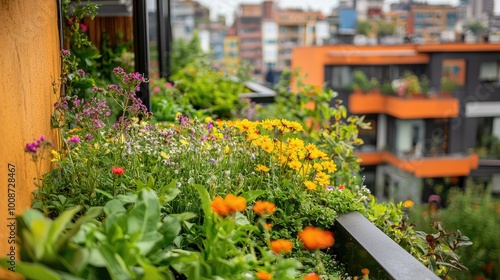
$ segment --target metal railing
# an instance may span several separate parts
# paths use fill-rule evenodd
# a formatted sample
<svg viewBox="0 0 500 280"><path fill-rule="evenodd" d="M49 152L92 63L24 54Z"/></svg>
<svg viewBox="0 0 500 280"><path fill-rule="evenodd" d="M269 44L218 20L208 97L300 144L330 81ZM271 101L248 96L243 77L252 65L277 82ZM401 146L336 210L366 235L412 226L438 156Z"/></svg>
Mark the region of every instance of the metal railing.
<svg viewBox="0 0 500 280"><path fill-rule="evenodd" d="M336 222L334 227L335 239L335 245L332 250L337 260L344 264L349 275L360 275L362 267L370 270L370 279L423 280L436 280L441 279L380 230L373 224L358 212L351 212L351 213L340 215Z"/></svg>

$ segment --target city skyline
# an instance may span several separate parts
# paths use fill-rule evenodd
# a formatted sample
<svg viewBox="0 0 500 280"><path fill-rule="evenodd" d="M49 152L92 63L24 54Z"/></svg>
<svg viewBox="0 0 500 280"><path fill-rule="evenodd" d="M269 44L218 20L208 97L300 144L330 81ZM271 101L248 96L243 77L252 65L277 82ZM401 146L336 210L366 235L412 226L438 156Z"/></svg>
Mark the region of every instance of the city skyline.
<svg viewBox="0 0 500 280"><path fill-rule="evenodd" d="M211 18L214 18L218 15L222 15L226 16L227 22L232 22L234 13L241 3L246 3L250 4L263 2L263 0L196 0L201 4L209 8L211 12ZM334 7L338 6L339 0L328 1L326 0L278 0L277 2L280 8L299 8L316 10L320 10L323 14L328 15ZM454 6L458 6L459 0L428 0L428 4L449 4ZM495 0L495 14L500 16L500 0ZM390 4L399 2L399 0L386 0L386 7Z"/></svg>

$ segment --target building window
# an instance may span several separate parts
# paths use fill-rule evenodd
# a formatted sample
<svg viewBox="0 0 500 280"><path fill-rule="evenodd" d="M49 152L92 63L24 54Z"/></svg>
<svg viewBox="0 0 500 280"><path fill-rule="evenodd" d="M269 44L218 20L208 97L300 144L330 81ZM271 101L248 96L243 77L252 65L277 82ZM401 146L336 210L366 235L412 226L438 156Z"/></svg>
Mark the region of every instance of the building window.
<svg viewBox="0 0 500 280"><path fill-rule="evenodd" d="M500 117L485 117L477 119L478 124L476 134L476 151L479 157L485 159L500 159Z"/></svg>
<svg viewBox="0 0 500 280"><path fill-rule="evenodd" d="M483 62L480 64L479 79L482 82L499 82L500 80L500 73L499 69L500 67L500 63L498 62L493 61L489 61L487 62Z"/></svg>

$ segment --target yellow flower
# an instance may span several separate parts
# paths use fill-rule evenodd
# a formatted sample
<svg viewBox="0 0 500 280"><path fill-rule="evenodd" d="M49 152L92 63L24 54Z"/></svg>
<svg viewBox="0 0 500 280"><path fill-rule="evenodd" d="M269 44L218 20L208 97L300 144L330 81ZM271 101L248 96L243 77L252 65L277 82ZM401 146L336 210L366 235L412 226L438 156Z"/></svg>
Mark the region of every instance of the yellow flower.
<svg viewBox="0 0 500 280"><path fill-rule="evenodd" d="M176 119L180 118L178 117L182 115L182 113L178 112L177 112L175 116Z"/></svg>
<svg viewBox="0 0 500 280"><path fill-rule="evenodd" d="M61 158L60 153L54 150L52 150L51 153L53 156L53 160L52 158L51 162L57 162L61 160Z"/></svg>
<svg viewBox="0 0 500 280"><path fill-rule="evenodd" d="M364 142L361 138L357 138L354 140L354 144L358 145L362 145Z"/></svg>
<svg viewBox="0 0 500 280"><path fill-rule="evenodd" d="M139 118L137 117L133 117L131 118L132 122L132 123L136 124L139 123Z"/></svg>
<svg viewBox="0 0 500 280"><path fill-rule="evenodd" d="M230 148L227 144L225 147L225 153L226 155L230 153Z"/></svg>
<svg viewBox="0 0 500 280"><path fill-rule="evenodd" d="M162 151L158 154L163 158L165 159L169 159L170 157L166 152Z"/></svg>
<svg viewBox="0 0 500 280"><path fill-rule="evenodd" d="M405 208L409 208L413 206L414 204L415 203L411 200L407 200L405 201L404 201L403 205Z"/></svg>
<svg viewBox="0 0 500 280"><path fill-rule="evenodd" d="M301 168L302 164L300 161L296 161L296 160L291 162L287 165L291 168L298 171Z"/></svg>
<svg viewBox="0 0 500 280"><path fill-rule="evenodd" d="M209 124L207 123L213 122L213 119L211 117L207 117L204 119L205 123L206 123Z"/></svg>
<svg viewBox="0 0 500 280"><path fill-rule="evenodd" d="M99 143L95 142L97 143L94 143L94 149L97 150L101 147L100 146Z"/></svg>
<svg viewBox="0 0 500 280"><path fill-rule="evenodd" d="M327 169L328 172L331 173L335 172L337 169L337 167L333 160L328 160L330 161L324 161L321 163L324 169Z"/></svg>
<svg viewBox="0 0 500 280"><path fill-rule="evenodd" d="M323 172L318 172L315 178L315 182L322 186L326 186L330 184L330 176Z"/></svg>
<svg viewBox="0 0 500 280"><path fill-rule="evenodd" d="M266 166L259 164L258 163L256 170L257 171L268 172L270 169Z"/></svg>
<svg viewBox="0 0 500 280"><path fill-rule="evenodd" d="M108 149L105 151L105 154L109 154L111 151L112 150Z"/></svg>
<svg viewBox="0 0 500 280"><path fill-rule="evenodd" d="M317 189L317 185L313 182L309 181L305 181L304 183L308 191L309 190L315 190Z"/></svg>
<svg viewBox="0 0 500 280"><path fill-rule="evenodd" d="M182 138L179 142L184 145L188 145L189 143L185 140L183 139Z"/></svg>
<svg viewBox="0 0 500 280"><path fill-rule="evenodd" d="M323 166L319 163L314 163L313 168L317 171L321 171L323 170Z"/></svg>

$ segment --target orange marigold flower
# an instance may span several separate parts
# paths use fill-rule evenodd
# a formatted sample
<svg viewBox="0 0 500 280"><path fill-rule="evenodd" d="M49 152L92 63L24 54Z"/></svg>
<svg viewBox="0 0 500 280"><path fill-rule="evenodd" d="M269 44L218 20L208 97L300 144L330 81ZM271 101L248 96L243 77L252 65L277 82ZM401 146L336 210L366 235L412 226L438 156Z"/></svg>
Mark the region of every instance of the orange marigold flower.
<svg viewBox="0 0 500 280"><path fill-rule="evenodd" d="M310 273L304 277L304 280L319 280L321 279L320 276L313 272L311 273Z"/></svg>
<svg viewBox="0 0 500 280"><path fill-rule="evenodd" d="M303 231L299 232L298 236L304 245L305 248L309 250L323 249L331 247L335 241L334 236L332 232L323 230L311 226L307 226Z"/></svg>
<svg viewBox="0 0 500 280"><path fill-rule="evenodd" d="M362 274L365 275L369 275L370 272L368 268L364 268L362 269L361 270Z"/></svg>
<svg viewBox="0 0 500 280"><path fill-rule="evenodd" d="M272 274L264 271L258 271L256 274L257 278L260 280L271 280L272 278Z"/></svg>
<svg viewBox="0 0 500 280"><path fill-rule="evenodd" d="M403 207L408 208L412 207L414 204L414 202L410 200L406 200L405 202L404 200Z"/></svg>
<svg viewBox="0 0 500 280"><path fill-rule="evenodd" d="M271 215L275 212L276 208L275 204L270 202L261 201L257 201L253 207L253 211L258 214L261 215L268 214L266 215Z"/></svg>
<svg viewBox="0 0 500 280"><path fill-rule="evenodd" d="M246 200L245 198L241 197L232 195L234 194L228 194L225 199L224 201L229 208L230 210L230 212L243 212L246 208L247 205Z"/></svg>
<svg viewBox="0 0 500 280"><path fill-rule="evenodd" d="M271 230L272 228L272 224L270 223L266 223L264 226L265 229L267 230Z"/></svg>
<svg viewBox="0 0 500 280"><path fill-rule="evenodd" d="M278 254L283 253L287 253L291 252L293 245L294 244L290 241L281 239L277 239L279 240L271 241L271 248L274 252Z"/></svg>
<svg viewBox="0 0 500 280"><path fill-rule="evenodd" d="M216 213L222 216L225 216L229 214L231 209L229 207L223 198L219 196L215 197L211 204L211 209Z"/></svg>

